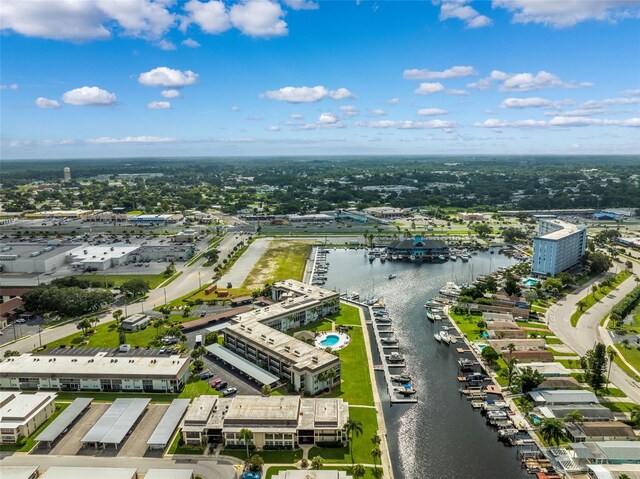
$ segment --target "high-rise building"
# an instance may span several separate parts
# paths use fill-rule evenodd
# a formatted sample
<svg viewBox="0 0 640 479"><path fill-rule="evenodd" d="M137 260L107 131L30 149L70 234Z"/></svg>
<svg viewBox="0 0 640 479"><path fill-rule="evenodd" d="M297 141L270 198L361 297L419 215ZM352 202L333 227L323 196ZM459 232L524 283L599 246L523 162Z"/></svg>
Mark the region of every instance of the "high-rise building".
<svg viewBox="0 0 640 479"><path fill-rule="evenodd" d="M65 182L67 182L71 181L71 171L69 167L64 167L63 172L63 178Z"/></svg>
<svg viewBox="0 0 640 479"><path fill-rule="evenodd" d="M549 275L554 276L559 273L579 264L584 256L586 249L587 228L583 225L576 225L556 219L540 220L538 227L538 235L534 239L532 273L540 275Z"/></svg>

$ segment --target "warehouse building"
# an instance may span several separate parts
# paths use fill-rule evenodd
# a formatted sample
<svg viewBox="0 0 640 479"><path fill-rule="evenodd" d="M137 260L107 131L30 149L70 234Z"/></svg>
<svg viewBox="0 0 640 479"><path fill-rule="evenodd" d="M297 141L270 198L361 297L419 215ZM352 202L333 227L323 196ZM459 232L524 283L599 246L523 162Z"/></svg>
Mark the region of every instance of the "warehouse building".
<svg viewBox="0 0 640 479"><path fill-rule="evenodd" d="M71 258L70 254L82 247L80 244L66 244L57 246L53 244L43 243L8 243L0 245L0 272L11 273L37 273L41 274L51 272L65 265Z"/></svg>
<svg viewBox="0 0 640 479"><path fill-rule="evenodd" d="M538 235L534 239L532 267L532 273L543 276L549 275L554 276L559 273L579 265L585 255L586 250L587 228L583 225L576 225L555 219L540 220L538 227Z"/></svg>
<svg viewBox="0 0 640 479"><path fill-rule="evenodd" d="M27 437L34 433L55 411L55 407L54 400L57 394L40 392L33 394L25 394L18 392L0 391L0 423L1 439L0 443L5 444L10 444L17 443L21 437Z"/></svg>
<svg viewBox="0 0 640 479"><path fill-rule="evenodd" d="M157 226L166 225L172 223L177 223L182 217L181 215L165 214L142 214L130 218L130 222L136 225L143 226Z"/></svg>
<svg viewBox="0 0 640 479"><path fill-rule="evenodd" d="M297 396L272 396L268 397L238 396L231 398L223 398L211 395L203 395L193 401L183 421L182 430L183 439L186 444L198 445L208 443L235 446L244 444L239 433L244 428L250 428L253 434L252 443L259 449L272 447L287 448L295 448L301 445L313 445L319 443L343 443L347 440L344 427L349 417L349 404L338 398L301 398Z"/></svg>
<svg viewBox="0 0 640 479"><path fill-rule="evenodd" d="M108 350L89 348L68 348L50 351L46 354L25 354L5 359L0 365L0 388L5 389L30 390L95 391L130 391L163 392L168 393L181 391L186 383L189 373L190 358L177 355L169 356L149 353L145 350L131 350L127 353L120 353L115 350Z"/></svg>

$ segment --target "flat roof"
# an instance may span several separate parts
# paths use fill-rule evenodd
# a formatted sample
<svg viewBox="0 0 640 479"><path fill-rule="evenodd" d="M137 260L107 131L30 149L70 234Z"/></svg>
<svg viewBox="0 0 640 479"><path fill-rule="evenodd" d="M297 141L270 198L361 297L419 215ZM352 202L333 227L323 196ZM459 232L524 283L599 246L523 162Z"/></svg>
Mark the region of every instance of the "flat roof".
<svg viewBox="0 0 640 479"><path fill-rule="evenodd" d="M53 246L46 243L0 243L0 248L10 247L10 250L0 252L0 256L18 256L18 260L40 261L48 259L71 252L76 249L81 248L81 244L64 244L57 246ZM31 254L39 251L41 254L34 256L30 256Z"/></svg>
<svg viewBox="0 0 640 479"><path fill-rule="evenodd" d="M45 430L40 433L35 439L37 441L51 442L55 441L64 430L90 405L94 398L77 398L50 423Z"/></svg>
<svg viewBox="0 0 640 479"><path fill-rule="evenodd" d="M559 228L555 231L553 231L536 237L536 239L555 240L559 240L585 230L585 226L572 224L558 219L545 219L544 222L553 224Z"/></svg>
<svg viewBox="0 0 640 479"><path fill-rule="evenodd" d="M548 390L533 392L529 393L535 401L543 401L552 404L576 404L580 403L593 404L597 404L598 400L594 393L584 390L572 390Z"/></svg>
<svg viewBox="0 0 640 479"><path fill-rule="evenodd" d="M570 372L562 363L554 362L530 362L523 365L517 369L521 369L523 367L529 367L539 372L543 375L549 375L551 374L556 375L569 376Z"/></svg>
<svg viewBox="0 0 640 479"><path fill-rule="evenodd" d="M26 422L34 415L55 399L56 395L55 393L36 392L35 394L26 394L16 393L15 396L5 403L0 409L0 428L8 428L20 426Z"/></svg>
<svg viewBox="0 0 640 479"><path fill-rule="evenodd" d="M85 479L89 478L94 479L134 479L137 474L137 468L129 468L99 467L67 467L53 466L48 469L40 479Z"/></svg>
<svg viewBox="0 0 640 479"><path fill-rule="evenodd" d="M32 477L36 477L35 475L39 468L39 466L7 466L3 465L1 469L1 475L2 479L31 479Z"/></svg>
<svg viewBox="0 0 640 479"><path fill-rule="evenodd" d="M211 315L208 315L191 321L180 323L180 329L187 330L199 328L208 324L230 319L235 316L245 313L252 310L252 306L240 306L242 307L234 308Z"/></svg>
<svg viewBox="0 0 640 479"><path fill-rule="evenodd" d="M337 292L299 281L291 279L272 283L272 288L277 289L282 289L290 291L298 296L306 295L318 299L325 299L333 297L340 297Z"/></svg>
<svg viewBox="0 0 640 479"><path fill-rule="evenodd" d="M189 399L174 399L166 411L149 438L147 442L148 446L155 445L166 445L170 440L173 434L189 405L190 401Z"/></svg>
<svg viewBox="0 0 640 479"><path fill-rule="evenodd" d="M251 424L262 425L266 422L280 424L287 423L292 426L297 426L300 403L300 398L297 396L275 396L263 397L258 400L254 397L250 396L239 396L234 398L225 416L225 427Z"/></svg>
<svg viewBox="0 0 640 479"><path fill-rule="evenodd" d="M116 244L111 245L102 245L82 247L71 252L73 258L73 262L86 262L103 261L122 257L140 248L140 245Z"/></svg>
<svg viewBox="0 0 640 479"><path fill-rule="evenodd" d="M107 375L111 377L137 377L174 378L180 375L190 363L190 358L177 355L166 356L130 356L118 357L110 355L110 351L103 350L91 355L52 355L42 354L34 355L27 353L7 359L0 363L0 377L34 377L63 375L67 377L103 377Z"/></svg>
<svg viewBox="0 0 640 479"><path fill-rule="evenodd" d="M145 479L191 479L193 476L193 469L149 469L145 475Z"/></svg>
<svg viewBox="0 0 640 479"><path fill-rule="evenodd" d="M212 395L201 395L193 400L189 408L185 417L185 422L191 422L206 423L214 407L219 399L218 396Z"/></svg>
<svg viewBox="0 0 640 479"><path fill-rule="evenodd" d="M92 443L119 444L124 438L146 408L150 401L150 398L118 398L100 418L81 440L84 443Z"/></svg>
<svg viewBox="0 0 640 479"><path fill-rule="evenodd" d="M262 384L266 384L270 385L278 381L279 377L263 369L244 358L216 343L205 347L210 353L250 376L258 382Z"/></svg>

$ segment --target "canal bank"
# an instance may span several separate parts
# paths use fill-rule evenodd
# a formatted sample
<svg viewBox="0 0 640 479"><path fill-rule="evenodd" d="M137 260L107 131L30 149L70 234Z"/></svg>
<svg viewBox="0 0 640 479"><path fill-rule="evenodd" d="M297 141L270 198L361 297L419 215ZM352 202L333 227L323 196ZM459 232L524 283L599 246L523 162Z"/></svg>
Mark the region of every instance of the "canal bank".
<svg viewBox="0 0 640 479"><path fill-rule="evenodd" d="M390 457L396 478L481 479L515 479L530 477L521 469L517 456L517 448L506 448L498 441L494 430L490 429L482 416L473 411L466 399L459 394L457 354L454 347L446 348L433 341L433 326L426 320L423 305L449 281L464 282L479 274L486 274L495 269L513 264L511 259L487 252L474 255L469 263L453 262L438 264L422 264L391 262L381 264L379 260L370 263L362 251L332 250L329 256L330 264L326 287L350 293L356 290L362 297L383 297L392 320L392 327L400 343L400 350L406 359L407 366L404 372L413 377L413 385L418 392L418 403L411 405L399 405L390 403L383 372L376 371L378 390L383 404ZM380 356L374 343L370 342L374 364L380 364ZM373 337L372 325L368 325L369 338ZM395 273L395 279L387 279Z"/></svg>

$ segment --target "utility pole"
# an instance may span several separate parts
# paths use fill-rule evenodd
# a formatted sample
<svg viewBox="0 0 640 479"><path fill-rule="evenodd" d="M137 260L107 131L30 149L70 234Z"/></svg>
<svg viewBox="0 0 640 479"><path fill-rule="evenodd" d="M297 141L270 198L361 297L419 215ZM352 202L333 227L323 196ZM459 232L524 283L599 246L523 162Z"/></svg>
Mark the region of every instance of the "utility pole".
<svg viewBox="0 0 640 479"><path fill-rule="evenodd" d="M39 325L38 331L39 341L40 348L42 348L42 342L41 335L42 329Z"/></svg>
<svg viewBox="0 0 640 479"><path fill-rule="evenodd" d="M166 288L167 287L163 288L164 298L164 304L166 305L167 303Z"/></svg>

